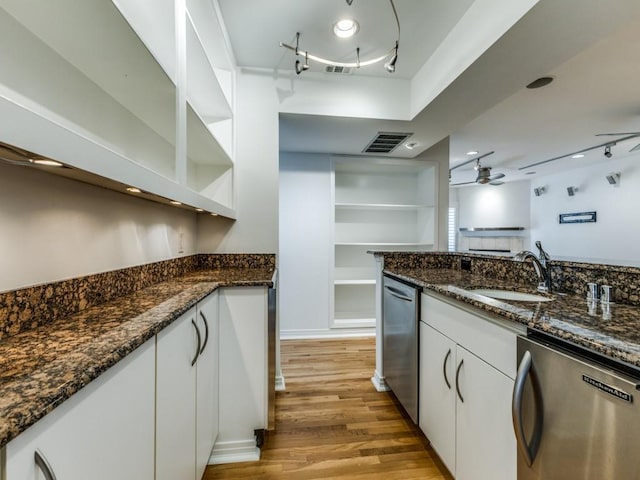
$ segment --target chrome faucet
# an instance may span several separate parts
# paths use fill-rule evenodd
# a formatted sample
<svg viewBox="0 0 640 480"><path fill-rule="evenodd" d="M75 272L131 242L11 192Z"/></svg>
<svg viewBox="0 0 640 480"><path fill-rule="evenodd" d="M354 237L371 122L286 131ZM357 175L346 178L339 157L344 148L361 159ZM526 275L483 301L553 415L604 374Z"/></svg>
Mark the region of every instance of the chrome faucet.
<svg viewBox="0 0 640 480"><path fill-rule="evenodd" d="M551 292L551 285L550 276L545 262L549 259L548 256L542 256L542 261L537 258L535 254L529 251L521 251L513 257L513 261L523 262L529 259L531 259L539 281L537 290L543 292Z"/></svg>

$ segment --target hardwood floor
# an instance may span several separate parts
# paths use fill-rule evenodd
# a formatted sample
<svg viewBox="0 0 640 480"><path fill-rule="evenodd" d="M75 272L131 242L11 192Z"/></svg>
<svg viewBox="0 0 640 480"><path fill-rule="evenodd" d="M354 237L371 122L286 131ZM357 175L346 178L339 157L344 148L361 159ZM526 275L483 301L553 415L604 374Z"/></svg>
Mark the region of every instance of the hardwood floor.
<svg viewBox="0 0 640 480"><path fill-rule="evenodd" d="M203 479L283 479L298 480L323 479L448 480L452 478L437 458L420 431L402 411L392 394L377 392L370 381L375 365L375 339L283 341L281 346L282 366L286 381L286 391L276 393L276 431L269 434L259 462L229 464L208 467Z"/></svg>

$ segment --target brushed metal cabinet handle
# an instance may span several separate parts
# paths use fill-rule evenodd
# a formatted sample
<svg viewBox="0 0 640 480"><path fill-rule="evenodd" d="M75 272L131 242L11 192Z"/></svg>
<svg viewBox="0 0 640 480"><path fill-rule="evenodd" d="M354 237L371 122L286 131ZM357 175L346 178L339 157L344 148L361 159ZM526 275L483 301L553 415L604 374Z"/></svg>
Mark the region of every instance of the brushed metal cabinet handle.
<svg viewBox="0 0 640 480"><path fill-rule="evenodd" d="M37 467L41 470L44 475L46 480L57 480L54 472L50 465L46 459L38 450L34 450L34 460Z"/></svg>
<svg viewBox="0 0 640 480"><path fill-rule="evenodd" d="M202 318L204 323L205 329L205 338L201 349L200 350L200 354L202 354L203 353L205 349L207 344L208 344L209 332L208 322L203 312L201 311L200 310L200 315Z"/></svg>
<svg viewBox="0 0 640 480"><path fill-rule="evenodd" d="M528 466L531 467L538 451L542 435L543 421L543 414L541 390L539 379L533 366L532 357L530 352L526 351L522 357L514 384L512 399L512 420L517 443L519 451L523 456ZM530 376L531 378L534 396L535 413L534 428L530 444L527 443L524 431L522 412L523 395L526 379Z"/></svg>
<svg viewBox="0 0 640 480"><path fill-rule="evenodd" d="M448 381L446 369L449 357L450 357L452 352L451 349L449 349L444 359L443 364L443 374L444 380L449 390L451 390L451 385L449 381Z"/></svg>
<svg viewBox="0 0 640 480"><path fill-rule="evenodd" d="M457 368L456 373L455 381L456 389L457 394L461 402L464 403L464 400L462 395L461 394L459 386L459 375L464 362L464 361L462 358Z"/></svg>
<svg viewBox="0 0 640 480"><path fill-rule="evenodd" d="M194 366L200 354L201 342L201 335L196 323L192 317L191 322L196 331L197 339L197 346L195 355L191 363L191 366Z"/></svg>

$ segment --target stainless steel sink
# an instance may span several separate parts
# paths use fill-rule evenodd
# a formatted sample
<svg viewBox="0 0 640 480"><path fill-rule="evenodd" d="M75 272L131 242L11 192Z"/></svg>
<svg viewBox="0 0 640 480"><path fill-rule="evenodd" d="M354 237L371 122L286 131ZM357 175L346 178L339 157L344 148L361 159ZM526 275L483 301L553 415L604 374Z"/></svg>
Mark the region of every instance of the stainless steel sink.
<svg viewBox="0 0 640 480"><path fill-rule="evenodd" d="M475 289L470 291L477 294L500 300L507 300L527 302L543 302L552 301L553 298L541 295L532 294L513 291L500 289Z"/></svg>

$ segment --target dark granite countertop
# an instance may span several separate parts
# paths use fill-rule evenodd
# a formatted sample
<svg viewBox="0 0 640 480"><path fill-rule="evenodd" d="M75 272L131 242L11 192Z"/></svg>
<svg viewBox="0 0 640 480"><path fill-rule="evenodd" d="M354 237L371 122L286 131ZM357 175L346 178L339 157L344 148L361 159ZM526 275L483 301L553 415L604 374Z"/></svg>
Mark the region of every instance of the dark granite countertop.
<svg viewBox="0 0 640 480"><path fill-rule="evenodd" d="M449 269L424 269L394 268L383 271L413 283L423 288L466 303L487 312L509 320L523 324L532 329L544 332L640 369L640 307L622 304L603 305L598 302L593 309L585 297L573 294L551 293L554 301L542 302L501 301L467 291L477 288L496 288L538 294L535 286L476 275L464 271Z"/></svg>
<svg viewBox="0 0 640 480"><path fill-rule="evenodd" d="M273 268L226 268L217 270L195 271L168 281L159 283L86 310L66 318L57 319L49 324L0 340L0 447L4 445L116 363L144 343L217 288L232 286L272 286Z"/></svg>

